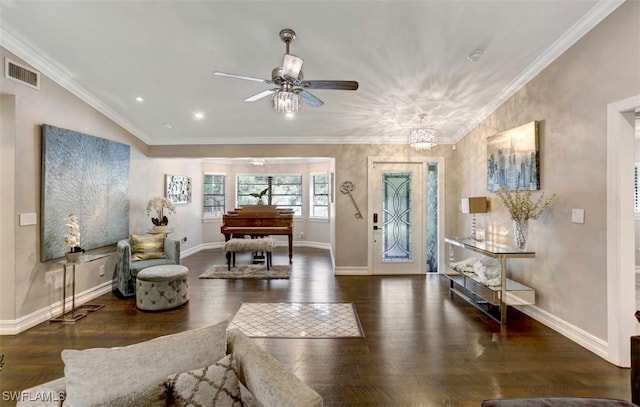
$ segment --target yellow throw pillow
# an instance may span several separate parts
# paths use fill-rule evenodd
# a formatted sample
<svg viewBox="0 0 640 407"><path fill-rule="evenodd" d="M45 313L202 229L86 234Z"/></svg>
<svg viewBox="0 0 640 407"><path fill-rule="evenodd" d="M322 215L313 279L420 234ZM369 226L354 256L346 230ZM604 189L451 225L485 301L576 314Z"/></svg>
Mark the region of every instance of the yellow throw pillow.
<svg viewBox="0 0 640 407"><path fill-rule="evenodd" d="M155 235L131 235L132 261L154 259L161 259L168 258L164 252L164 234L157 234Z"/></svg>

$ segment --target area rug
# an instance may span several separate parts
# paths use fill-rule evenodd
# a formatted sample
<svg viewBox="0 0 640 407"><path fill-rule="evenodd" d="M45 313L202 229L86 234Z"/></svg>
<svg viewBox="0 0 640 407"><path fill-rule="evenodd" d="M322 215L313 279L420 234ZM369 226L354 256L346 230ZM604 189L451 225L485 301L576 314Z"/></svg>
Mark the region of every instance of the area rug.
<svg viewBox="0 0 640 407"><path fill-rule="evenodd" d="M215 265L210 267L198 277L202 279L287 279L290 277L291 269L291 265L272 265L267 271L265 265L253 264L234 266L229 272L227 265Z"/></svg>
<svg viewBox="0 0 640 407"><path fill-rule="evenodd" d="M252 337L285 338L360 338L364 336L355 307L352 303L242 303L229 325L230 328L238 328L246 335Z"/></svg>

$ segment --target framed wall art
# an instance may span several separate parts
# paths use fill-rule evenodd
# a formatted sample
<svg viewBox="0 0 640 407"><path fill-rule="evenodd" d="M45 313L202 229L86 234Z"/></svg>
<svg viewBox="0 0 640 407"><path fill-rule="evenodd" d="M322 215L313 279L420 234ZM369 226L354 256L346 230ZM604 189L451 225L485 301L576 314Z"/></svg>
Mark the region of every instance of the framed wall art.
<svg viewBox="0 0 640 407"><path fill-rule="evenodd" d="M166 196L173 204L186 204L191 202L192 190L192 182L191 177L174 175L166 175L165 183L166 185Z"/></svg>
<svg viewBox="0 0 640 407"><path fill-rule="evenodd" d="M487 190L492 191L497 191L504 187L509 191L522 190L540 190L539 145L539 128L537 120L528 123L492 136L487 139Z"/></svg>
<svg viewBox="0 0 640 407"><path fill-rule="evenodd" d="M41 261L47 261L63 257L68 250L63 239L67 231L65 218L72 213L77 216L81 234L80 245L83 249L88 250L114 244L129 235L129 194L130 146L120 143L74 131L43 124L42 129L41 240Z"/></svg>

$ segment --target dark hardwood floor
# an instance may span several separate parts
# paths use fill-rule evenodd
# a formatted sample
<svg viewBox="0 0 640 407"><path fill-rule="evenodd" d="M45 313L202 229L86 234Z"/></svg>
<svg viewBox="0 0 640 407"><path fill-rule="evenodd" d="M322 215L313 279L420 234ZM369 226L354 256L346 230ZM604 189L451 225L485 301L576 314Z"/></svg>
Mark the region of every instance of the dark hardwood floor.
<svg viewBox="0 0 640 407"><path fill-rule="evenodd" d="M133 299L122 300L110 292L93 301L107 306L74 324L43 323L19 335L0 337L0 353L4 354L4 368L0 373L0 388L3 392L23 389L63 376L63 367L59 352L66 348L110 347L126 345L162 335L207 325L232 316L242 302L354 302L367 338L341 339L253 339L323 396L326 406L479 406L484 398L551 396L586 396L630 399L630 371L612 365L573 342L515 310L510 309L507 326L503 328L460 299L449 293L447 283L438 275L385 277L333 276L326 251L299 247L294 254L291 280L202 280L197 277L210 265L224 263L221 250L203 251L184 259L183 264L190 268L190 302L181 308L159 313L138 312ZM274 253L273 264L287 264L287 254L285 250ZM1 405L12 405L4 397Z"/></svg>

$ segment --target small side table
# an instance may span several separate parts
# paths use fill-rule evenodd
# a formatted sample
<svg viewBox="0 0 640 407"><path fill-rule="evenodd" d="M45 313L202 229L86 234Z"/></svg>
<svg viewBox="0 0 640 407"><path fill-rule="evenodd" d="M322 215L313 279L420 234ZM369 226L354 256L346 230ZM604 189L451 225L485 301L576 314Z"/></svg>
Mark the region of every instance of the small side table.
<svg viewBox="0 0 640 407"><path fill-rule="evenodd" d="M62 306L62 313L58 316L50 319L50 322L75 322L87 316L88 312L93 312L104 307L104 304L84 304L77 307L75 305L75 287L76 265L91 262L106 257L110 256L110 254L104 254L86 255L82 254L77 262L69 262L65 259L58 262L58 263L63 264L63 283ZM67 284L66 277L68 268L71 268L72 278L71 309L66 312L66 290ZM85 309L87 312L74 312L80 309Z"/></svg>

